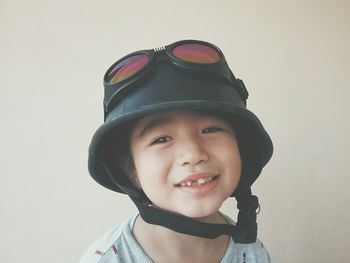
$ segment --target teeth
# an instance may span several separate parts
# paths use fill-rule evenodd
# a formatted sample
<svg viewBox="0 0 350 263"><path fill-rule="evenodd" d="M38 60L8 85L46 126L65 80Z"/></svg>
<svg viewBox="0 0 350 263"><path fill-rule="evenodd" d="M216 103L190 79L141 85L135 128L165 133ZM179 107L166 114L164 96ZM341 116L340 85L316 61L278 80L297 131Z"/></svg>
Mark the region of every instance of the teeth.
<svg viewBox="0 0 350 263"><path fill-rule="evenodd" d="M192 187L194 185L198 185L196 186L200 185L204 184L204 183L212 181L214 178L214 176L210 176L212 177L202 178L201 178L197 180L190 181L184 182L179 185L182 187Z"/></svg>
<svg viewBox="0 0 350 263"><path fill-rule="evenodd" d="M202 178L198 180L197 183L199 185L200 185L206 182L207 181L203 178Z"/></svg>

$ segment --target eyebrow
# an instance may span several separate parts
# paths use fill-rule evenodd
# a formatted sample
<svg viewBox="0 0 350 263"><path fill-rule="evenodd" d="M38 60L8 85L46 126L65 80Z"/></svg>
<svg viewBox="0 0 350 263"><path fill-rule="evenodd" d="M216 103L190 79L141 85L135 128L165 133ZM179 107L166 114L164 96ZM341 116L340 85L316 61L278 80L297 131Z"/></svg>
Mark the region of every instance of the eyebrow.
<svg viewBox="0 0 350 263"><path fill-rule="evenodd" d="M154 116L147 122L146 123L139 133L137 137L140 138L144 136L146 134L151 130L161 125L165 125L170 123L173 122L174 117L160 114ZM202 112L198 111L197 113L195 110L195 115L196 113L197 117L206 116L217 118L223 121L223 119L218 116L215 115L215 114L207 112Z"/></svg>
<svg viewBox="0 0 350 263"><path fill-rule="evenodd" d="M167 124L172 122L174 118L162 116L156 116L146 123L146 125L142 128L137 137L141 138L143 136L149 132L151 130L161 125Z"/></svg>

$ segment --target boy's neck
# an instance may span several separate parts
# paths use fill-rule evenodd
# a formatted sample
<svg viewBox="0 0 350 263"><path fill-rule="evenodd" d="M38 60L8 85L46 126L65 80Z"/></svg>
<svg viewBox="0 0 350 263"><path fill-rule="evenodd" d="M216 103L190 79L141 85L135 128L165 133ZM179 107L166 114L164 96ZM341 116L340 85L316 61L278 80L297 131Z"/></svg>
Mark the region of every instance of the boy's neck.
<svg viewBox="0 0 350 263"><path fill-rule="evenodd" d="M215 239L207 239L178 233L161 226L146 223L139 215L135 221L133 229L133 234L135 238L149 257L155 262L219 262L226 252L230 238L229 236L223 235ZM205 218L198 219L203 222L210 223L224 224L227 223L224 217L219 212L213 215Z"/></svg>

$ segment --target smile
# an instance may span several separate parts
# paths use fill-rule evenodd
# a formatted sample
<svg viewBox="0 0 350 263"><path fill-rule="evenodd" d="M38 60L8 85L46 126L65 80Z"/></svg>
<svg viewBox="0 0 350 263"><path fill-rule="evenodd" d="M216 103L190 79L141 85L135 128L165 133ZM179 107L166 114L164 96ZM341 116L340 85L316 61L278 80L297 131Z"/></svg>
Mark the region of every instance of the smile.
<svg viewBox="0 0 350 263"><path fill-rule="evenodd" d="M211 176L203 178L202 178L191 180L189 180L179 183L174 186L178 187L191 187L200 186L206 183L208 183L212 181L217 179L218 176Z"/></svg>
<svg viewBox="0 0 350 263"><path fill-rule="evenodd" d="M180 190L192 195L200 196L208 194L214 190L218 186L219 182L218 177L219 179L219 175L213 176L209 176L203 177L203 173L200 177L200 175L191 176L185 179L179 183L175 185L176 188Z"/></svg>

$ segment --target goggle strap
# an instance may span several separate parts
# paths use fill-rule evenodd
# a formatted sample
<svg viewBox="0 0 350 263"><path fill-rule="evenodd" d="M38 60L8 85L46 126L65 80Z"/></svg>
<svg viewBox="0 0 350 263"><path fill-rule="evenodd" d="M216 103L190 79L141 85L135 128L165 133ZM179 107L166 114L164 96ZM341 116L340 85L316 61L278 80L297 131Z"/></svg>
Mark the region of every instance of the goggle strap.
<svg viewBox="0 0 350 263"><path fill-rule="evenodd" d="M205 238L214 239L223 234L227 234L234 237L236 228L234 225L222 224L210 224L197 221L189 218L174 214L169 213L146 204L138 200L132 199L138 209L143 220L150 224L160 225L177 232L181 233L200 237Z"/></svg>
<svg viewBox="0 0 350 263"><path fill-rule="evenodd" d="M137 207L143 220L149 224L160 225L172 230L176 232L209 239L214 239L222 235L228 235L232 237L236 243L244 243L244 244L256 242L257 234L256 214L252 217L251 213L246 213L245 209L239 211L237 226L229 224L211 224L197 221L188 217L170 213L147 204L135 198L131 198Z"/></svg>

